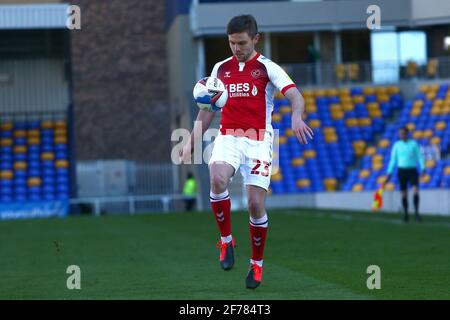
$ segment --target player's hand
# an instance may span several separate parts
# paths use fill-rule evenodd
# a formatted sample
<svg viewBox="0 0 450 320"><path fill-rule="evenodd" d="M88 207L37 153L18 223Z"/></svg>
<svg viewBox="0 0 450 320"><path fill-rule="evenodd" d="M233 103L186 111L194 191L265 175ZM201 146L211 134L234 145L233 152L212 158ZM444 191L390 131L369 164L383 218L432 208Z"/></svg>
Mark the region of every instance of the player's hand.
<svg viewBox="0 0 450 320"><path fill-rule="evenodd" d="M190 145L191 144L186 144L179 152L179 159L180 163L185 163L189 162L190 163L192 153L192 149Z"/></svg>
<svg viewBox="0 0 450 320"><path fill-rule="evenodd" d="M309 137L312 141L314 133L311 128L306 125L306 124L301 117L301 116L294 113L292 117L292 129L293 131L300 143L304 144L308 144L308 140L307 137Z"/></svg>

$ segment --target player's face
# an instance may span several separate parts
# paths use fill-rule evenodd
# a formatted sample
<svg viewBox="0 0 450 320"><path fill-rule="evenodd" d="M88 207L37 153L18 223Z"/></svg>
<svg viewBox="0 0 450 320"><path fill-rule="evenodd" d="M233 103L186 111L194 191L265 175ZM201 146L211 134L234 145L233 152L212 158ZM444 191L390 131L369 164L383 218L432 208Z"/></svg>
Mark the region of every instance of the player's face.
<svg viewBox="0 0 450 320"><path fill-rule="evenodd" d="M406 140L407 138L407 132L406 134L405 130L401 130L400 129L399 134L401 140Z"/></svg>
<svg viewBox="0 0 450 320"><path fill-rule="evenodd" d="M255 50L255 46L259 39L259 34L255 35L253 39L249 36L247 32L240 33L235 33L228 35L229 44L233 54L239 62L246 62L251 57Z"/></svg>

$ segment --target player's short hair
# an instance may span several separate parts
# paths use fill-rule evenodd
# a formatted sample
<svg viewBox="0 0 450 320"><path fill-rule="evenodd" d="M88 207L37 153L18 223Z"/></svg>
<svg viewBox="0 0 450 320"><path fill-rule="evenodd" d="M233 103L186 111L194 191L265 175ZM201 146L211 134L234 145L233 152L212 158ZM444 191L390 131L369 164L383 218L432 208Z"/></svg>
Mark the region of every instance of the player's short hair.
<svg viewBox="0 0 450 320"><path fill-rule="evenodd" d="M227 26L227 35L233 34L236 33L247 32L250 37L250 38L254 38L258 32L257 22L256 22L255 18L251 15L240 15L232 18L229 22Z"/></svg>

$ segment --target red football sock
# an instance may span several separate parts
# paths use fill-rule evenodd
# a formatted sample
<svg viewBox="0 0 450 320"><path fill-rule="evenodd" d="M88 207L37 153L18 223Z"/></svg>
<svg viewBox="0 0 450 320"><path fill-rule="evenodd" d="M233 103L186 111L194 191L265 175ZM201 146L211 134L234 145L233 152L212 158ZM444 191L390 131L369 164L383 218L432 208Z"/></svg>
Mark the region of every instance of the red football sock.
<svg viewBox="0 0 450 320"><path fill-rule="evenodd" d="M251 260L258 261L262 265L264 249L267 232L268 226L268 219L266 214L264 217L258 219L250 218L250 235L252 250Z"/></svg>
<svg viewBox="0 0 450 320"><path fill-rule="evenodd" d="M231 219L230 215L231 207L231 202L228 190L220 194L216 194L211 191L210 194L211 207L215 217L221 236L222 237L227 237L231 235Z"/></svg>

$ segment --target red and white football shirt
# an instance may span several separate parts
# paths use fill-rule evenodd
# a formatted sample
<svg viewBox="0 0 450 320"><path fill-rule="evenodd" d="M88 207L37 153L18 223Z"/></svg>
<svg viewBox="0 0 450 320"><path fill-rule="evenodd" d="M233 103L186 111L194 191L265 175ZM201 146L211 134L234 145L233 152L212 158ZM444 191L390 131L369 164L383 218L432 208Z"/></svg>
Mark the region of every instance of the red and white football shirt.
<svg viewBox="0 0 450 320"><path fill-rule="evenodd" d="M259 140L264 140L264 133L267 131L273 133L273 129L271 123L271 118L273 110L273 100L275 88L279 90L284 94L288 89L296 86L283 69L278 65L269 59L258 53L252 59L246 62L240 62L233 56L217 63L212 70L211 76L216 77L223 81L228 90L228 99L226 104L222 110L222 117L220 125L220 130L221 134L241 135L239 133L246 132L257 133L257 135L251 134L243 134L249 138Z"/></svg>

